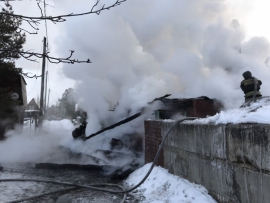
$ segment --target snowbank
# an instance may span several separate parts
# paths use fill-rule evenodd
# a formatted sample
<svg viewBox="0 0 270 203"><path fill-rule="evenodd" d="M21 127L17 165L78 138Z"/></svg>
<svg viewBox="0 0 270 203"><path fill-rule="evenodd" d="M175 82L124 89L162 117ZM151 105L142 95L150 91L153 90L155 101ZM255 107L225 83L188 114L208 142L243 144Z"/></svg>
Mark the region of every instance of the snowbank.
<svg viewBox="0 0 270 203"><path fill-rule="evenodd" d="M177 203L183 202L184 203L216 203L216 201L209 195L207 190L203 186L192 183L180 177L170 174L167 170L157 166L155 166L153 170L149 176L143 184L137 189L133 191L133 195L140 199L142 203ZM126 187L132 187L141 181L148 171L152 163L149 163L138 169L131 174L129 176L125 181Z"/></svg>

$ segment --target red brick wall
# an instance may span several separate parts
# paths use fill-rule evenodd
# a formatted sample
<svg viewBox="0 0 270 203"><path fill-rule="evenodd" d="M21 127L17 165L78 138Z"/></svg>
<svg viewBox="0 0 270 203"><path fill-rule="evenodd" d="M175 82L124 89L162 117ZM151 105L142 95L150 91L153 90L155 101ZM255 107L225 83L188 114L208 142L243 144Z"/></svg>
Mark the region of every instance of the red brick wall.
<svg viewBox="0 0 270 203"><path fill-rule="evenodd" d="M159 147L159 143L160 144L162 140L161 131L161 123L160 121L156 121L146 120L145 123L145 163L148 163L153 162ZM164 161L163 148L157 161L156 165L160 166L164 166Z"/></svg>
<svg viewBox="0 0 270 203"><path fill-rule="evenodd" d="M197 117L205 118L207 115L212 116L216 114L218 112L220 112L221 106L222 105L218 103L214 103L216 102L212 100L194 100L193 103L193 112L192 116Z"/></svg>

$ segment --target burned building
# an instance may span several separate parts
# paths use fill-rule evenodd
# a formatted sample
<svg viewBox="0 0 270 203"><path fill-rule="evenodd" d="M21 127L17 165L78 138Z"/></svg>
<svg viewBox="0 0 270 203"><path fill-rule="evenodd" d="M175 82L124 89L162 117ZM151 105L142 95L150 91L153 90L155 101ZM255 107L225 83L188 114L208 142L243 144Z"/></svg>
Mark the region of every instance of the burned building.
<svg viewBox="0 0 270 203"><path fill-rule="evenodd" d="M26 87L27 84L25 80L21 74L19 72L21 71L12 71L8 74L4 71L0 77L0 90L1 96L0 121L0 138L4 133L7 129L12 128L18 123L22 124L23 122L23 116L24 110L27 104L27 100Z"/></svg>
<svg viewBox="0 0 270 203"><path fill-rule="evenodd" d="M24 78L20 73L19 75L19 70L18 72L14 72L10 75L6 76L2 76L1 79L0 84L0 88L4 89L8 89L8 90L11 94L12 99L16 100L18 101L18 105L22 107L26 107L27 103L26 84L27 86L27 84Z"/></svg>
<svg viewBox="0 0 270 203"><path fill-rule="evenodd" d="M163 105L160 109L155 111L155 115L156 119L173 119L178 116L193 117L197 117L204 118L208 116L212 116L219 112L222 108L223 107L222 103L215 99L211 99L205 96L200 96L202 97L183 99L179 98L175 98L171 99L165 98L160 99Z"/></svg>

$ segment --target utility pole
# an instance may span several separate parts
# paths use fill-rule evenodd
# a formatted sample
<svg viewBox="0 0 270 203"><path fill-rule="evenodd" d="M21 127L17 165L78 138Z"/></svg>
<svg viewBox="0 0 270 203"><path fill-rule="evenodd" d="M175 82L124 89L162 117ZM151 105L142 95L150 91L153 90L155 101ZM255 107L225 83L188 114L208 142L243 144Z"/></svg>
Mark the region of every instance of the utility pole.
<svg viewBox="0 0 270 203"><path fill-rule="evenodd" d="M49 106L49 102L50 92L50 88L49 91L48 96L47 109Z"/></svg>
<svg viewBox="0 0 270 203"><path fill-rule="evenodd" d="M46 107L47 93L47 81L48 75L48 71L46 71L46 76L45 89L45 98L44 102L45 101L44 107L44 111L46 114L47 105Z"/></svg>
<svg viewBox="0 0 270 203"><path fill-rule="evenodd" d="M45 68L45 64L46 56L45 58L46 50L46 37L44 37L43 44L43 53L42 68L41 87L40 102L40 125L42 125L42 120L44 108L43 104L44 100L44 84Z"/></svg>

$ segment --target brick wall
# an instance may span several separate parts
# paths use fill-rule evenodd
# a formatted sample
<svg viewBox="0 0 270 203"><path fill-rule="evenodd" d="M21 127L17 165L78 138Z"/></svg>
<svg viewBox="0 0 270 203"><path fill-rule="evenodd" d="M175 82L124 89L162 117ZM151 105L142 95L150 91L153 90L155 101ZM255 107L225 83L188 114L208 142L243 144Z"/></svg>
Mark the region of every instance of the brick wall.
<svg viewBox="0 0 270 203"><path fill-rule="evenodd" d="M162 140L161 129L161 121L158 121L154 123L145 121L145 163L148 163L153 162L154 159L158 150L160 144ZM160 166L164 166L164 161L163 148L158 159L156 165Z"/></svg>
<svg viewBox="0 0 270 203"><path fill-rule="evenodd" d="M192 114L186 115L189 116L204 118L207 116L212 116L221 111L219 110L222 108L221 103L218 102L213 100L194 100L193 103L193 109Z"/></svg>

